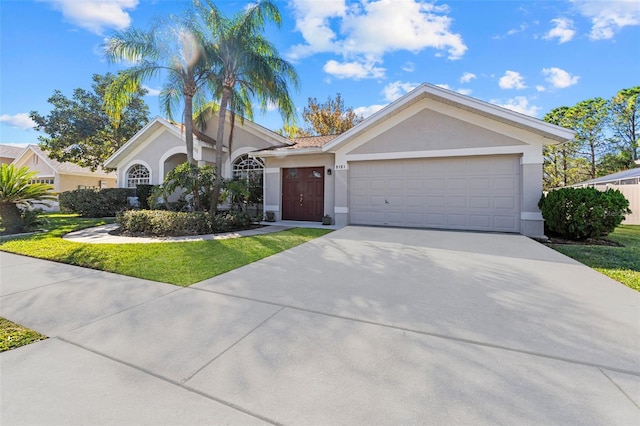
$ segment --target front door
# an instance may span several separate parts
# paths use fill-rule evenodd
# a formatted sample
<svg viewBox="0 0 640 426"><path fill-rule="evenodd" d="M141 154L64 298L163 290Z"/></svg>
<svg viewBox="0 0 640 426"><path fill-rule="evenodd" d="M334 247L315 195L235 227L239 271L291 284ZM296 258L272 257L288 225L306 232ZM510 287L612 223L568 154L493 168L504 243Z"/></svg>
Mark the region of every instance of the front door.
<svg viewBox="0 0 640 426"><path fill-rule="evenodd" d="M309 167L305 168L291 168L283 169L282 196L282 220L288 220L315 221L321 221L324 214L324 167Z"/></svg>

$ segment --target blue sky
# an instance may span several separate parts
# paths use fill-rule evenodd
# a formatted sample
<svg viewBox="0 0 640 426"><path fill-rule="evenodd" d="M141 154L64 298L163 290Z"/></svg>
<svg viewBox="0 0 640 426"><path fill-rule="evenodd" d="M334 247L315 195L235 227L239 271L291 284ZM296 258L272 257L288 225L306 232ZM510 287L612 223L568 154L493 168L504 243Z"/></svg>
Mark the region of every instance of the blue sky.
<svg viewBox="0 0 640 426"><path fill-rule="evenodd" d="M619 89L640 85L640 1L459 1L380 0L358 1L291 0L277 2L284 19L282 29L268 28L268 35L282 54L295 65L301 80L300 91L293 96L300 112L310 96L322 101L340 91L346 104L366 117L424 81L539 118L555 107L573 104L592 97L611 98ZM23 144L37 142L38 133L33 130L28 114L32 109L46 115L51 107L46 101L57 88L70 97L76 87L90 88L92 74L118 71L123 66L106 62L101 52L102 43L115 31L130 26L147 29L154 17L178 14L190 6L191 0L113 0L109 1L57 0L1 0L0 8L0 143ZM146 99L153 115L161 115L157 93L163 81L147 81L150 92ZM283 124L275 111L257 112L254 120L272 130ZM242 10L247 1L217 1L218 5L229 14Z"/></svg>

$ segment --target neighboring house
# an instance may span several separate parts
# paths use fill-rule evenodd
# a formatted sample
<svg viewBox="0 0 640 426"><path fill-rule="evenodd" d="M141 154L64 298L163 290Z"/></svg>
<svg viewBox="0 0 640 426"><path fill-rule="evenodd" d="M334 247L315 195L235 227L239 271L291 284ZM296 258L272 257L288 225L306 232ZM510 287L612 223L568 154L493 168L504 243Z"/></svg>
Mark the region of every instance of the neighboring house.
<svg viewBox="0 0 640 426"><path fill-rule="evenodd" d="M93 172L88 168L82 167L70 162L62 162L49 158L46 153L36 145L30 145L22 149L21 153L11 162L17 167L27 166L32 171L38 172L33 182L46 183L52 185L56 193L83 188L116 188L116 176L114 172L108 173L100 169ZM0 153L8 147L5 145L1 145Z"/></svg>
<svg viewBox="0 0 640 426"><path fill-rule="evenodd" d="M24 152L25 148L23 147L17 147L8 145L0 144L0 164L11 164L18 156Z"/></svg>
<svg viewBox="0 0 640 426"><path fill-rule="evenodd" d="M423 84L341 135L330 137L302 138L292 141L250 122L236 123L232 153L225 152L223 174L230 177L243 161L256 168L264 167L264 209L275 213L276 219L287 220L320 221L325 214L331 215L337 225L357 224L508 232L536 236L543 236L543 219L537 205L542 192L543 145L562 143L573 139L573 131L435 86ZM120 186L135 186L136 182L160 183L170 169L186 159L183 135L179 128L157 117L137 134L105 163L106 167L117 168ZM215 162L213 145L197 140L194 156L201 164ZM213 118L205 134L215 136L216 126Z"/></svg>
<svg viewBox="0 0 640 426"><path fill-rule="evenodd" d="M632 213L626 216L622 224L633 225L640 225L640 167L627 170L601 177L571 185L571 187L592 187L603 191L610 188L618 190L628 199Z"/></svg>

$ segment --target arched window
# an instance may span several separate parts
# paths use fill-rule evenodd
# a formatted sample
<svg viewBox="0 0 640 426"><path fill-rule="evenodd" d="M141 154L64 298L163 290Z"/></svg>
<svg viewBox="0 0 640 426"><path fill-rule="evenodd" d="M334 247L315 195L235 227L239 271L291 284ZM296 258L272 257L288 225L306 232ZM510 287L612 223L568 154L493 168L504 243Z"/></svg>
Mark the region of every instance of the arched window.
<svg viewBox="0 0 640 426"><path fill-rule="evenodd" d="M139 184L150 184L150 172L145 166L140 164L136 164L129 169L127 173L127 188L135 188Z"/></svg>
<svg viewBox="0 0 640 426"><path fill-rule="evenodd" d="M249 157L246 153L236 158L233 163L232 168L232 174L233 178L241 178L241 179L261 177L264 167L263 163L260 159Z"/></svg>

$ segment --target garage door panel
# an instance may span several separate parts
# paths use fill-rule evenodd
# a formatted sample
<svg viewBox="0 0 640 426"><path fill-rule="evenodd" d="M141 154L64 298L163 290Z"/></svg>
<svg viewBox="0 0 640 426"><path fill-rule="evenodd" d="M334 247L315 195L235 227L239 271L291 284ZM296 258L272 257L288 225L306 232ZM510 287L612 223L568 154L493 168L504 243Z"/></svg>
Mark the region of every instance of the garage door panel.
<svg viewBox="0 0 640 426"><path fill-rule="evenodd" d="M470 202L469 204L470 208L475 209L486 209L491 208L491 197L489 196L474 196L470 197Z"/></svg>
<svg viewBox="0 0 640 426"><path fill-rule="evenodd" d="M472 227L480 229L487 229L487 230L491 229L491 217L488 215L471 215L469 216L470 226Z"/></svg>
<svg viewBox="0 0 640 426"><path fill-rule="evenodd" d="M494 190L499 191L505 191L512 192L516 191L518 186L518 182L517 178L513 177L495 177L494 180Z"/></svg>
<svg viewBox="0 0 640 426"><path fill-rule="evenodd" d="M446 198L447 200L446 206L449 208L455 209L460 208L465 208L467 205L467 197L465 196L450 196Z"/></svg>
<svg viewBox="0 0 640 426"><path fill-rule="evenodd" d="M514 197L494 197L494 205L495 209L515 210L517 201Z"/></svg>
<svg viewBox="0 0 640 426"><path fill-rule="evenodd" d="M450 191L463 191L467 189L467 179L465 178L450 178L446 180L447 184L447 189Z"/></svg>
<svg viewBox="0 0 640 426"><path fill-rule="evenodd" d="M520 169L518 156L483 156L471 157L352 162L349 169L350 211L350 223L362 224L484 230L518 232L520 220Z"/></svg>
<svg viewBox="0 0 640 426"><path fill-rule="evenodd" d="M487 177L478 177L474 178L471 178L469 184L470 189L475 190L484 190L486 191L491 190L492 186L492 179L491 179Z"/></svg>

